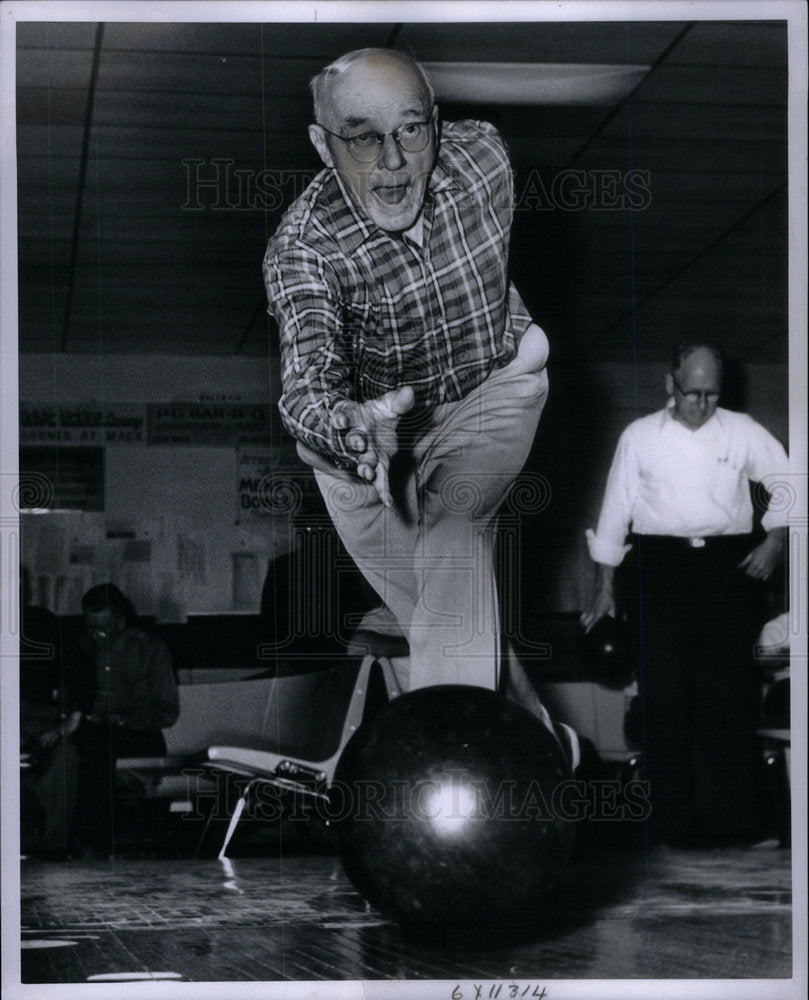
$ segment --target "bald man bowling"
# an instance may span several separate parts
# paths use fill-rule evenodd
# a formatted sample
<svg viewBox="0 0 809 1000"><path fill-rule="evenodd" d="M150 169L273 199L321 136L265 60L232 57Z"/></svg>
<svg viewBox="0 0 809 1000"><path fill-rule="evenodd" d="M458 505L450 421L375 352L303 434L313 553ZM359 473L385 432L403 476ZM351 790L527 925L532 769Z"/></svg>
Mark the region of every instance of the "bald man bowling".
<svg viewBox="0 0 809 1000"><path fill-rule="evenodd" d="M263 266L270 311L279 324L282 355L281 418L315 475L332 520L346 548L410 644L409 676L401 680L405 690L450 683L504 690L543 717L544 711L515 658L501 656L493 550L497 511L529 453L547 395L547 338L530 316L507 274L513 195L511 170L504 144L493 126L476 120L440 124L433 89L423 69L405 55L387 50L364 49L344 55L312 79L315 120L308 133L325 167L287 212L267 248Z"/></svg>

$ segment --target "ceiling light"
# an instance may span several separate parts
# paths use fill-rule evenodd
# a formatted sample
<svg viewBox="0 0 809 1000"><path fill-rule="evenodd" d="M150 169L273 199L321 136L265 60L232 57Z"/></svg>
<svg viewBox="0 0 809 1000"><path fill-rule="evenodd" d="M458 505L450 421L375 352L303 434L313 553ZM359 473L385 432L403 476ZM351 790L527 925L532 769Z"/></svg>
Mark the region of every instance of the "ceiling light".
<svg viewBox="0 0 809 1000"><path fill-rule="evenodd" d="M625 97L651 68L646 65L549 63L427 62L422 64L434 85L437 99L464 103L558 105L612 103Z"/></svg>

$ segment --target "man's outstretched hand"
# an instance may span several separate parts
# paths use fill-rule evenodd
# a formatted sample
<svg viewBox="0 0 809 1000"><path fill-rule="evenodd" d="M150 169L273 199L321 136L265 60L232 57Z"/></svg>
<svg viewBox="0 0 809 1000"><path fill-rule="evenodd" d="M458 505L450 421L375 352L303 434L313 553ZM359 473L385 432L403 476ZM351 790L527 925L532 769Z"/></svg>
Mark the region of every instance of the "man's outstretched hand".
<svg viewBox="0 0 809 1000"><path fill-rule="evenodd" d="M335 426L345 433L346 445L357 463L357 474L363 479L374 484L381 502L389 508L392 504L388 476L390 463L398 448L397 428L400 417L414 406L414 394L412 388L406 386L388 392L376 399L362 403L350 402L343 406L335 416Z"/></svg>

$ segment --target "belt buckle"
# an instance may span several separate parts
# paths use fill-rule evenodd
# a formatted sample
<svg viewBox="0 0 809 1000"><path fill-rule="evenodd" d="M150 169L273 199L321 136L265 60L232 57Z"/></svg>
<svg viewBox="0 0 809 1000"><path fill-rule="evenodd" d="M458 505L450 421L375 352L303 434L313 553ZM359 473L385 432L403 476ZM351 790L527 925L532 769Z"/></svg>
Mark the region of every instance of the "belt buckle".
<svg viewBox="0 0 809 1000"><path fill-rule="evenodd" d="M694 548L701 548L705 546L706 542L704 538L700 537L688 537L688 543L689 547Z"/></svg>

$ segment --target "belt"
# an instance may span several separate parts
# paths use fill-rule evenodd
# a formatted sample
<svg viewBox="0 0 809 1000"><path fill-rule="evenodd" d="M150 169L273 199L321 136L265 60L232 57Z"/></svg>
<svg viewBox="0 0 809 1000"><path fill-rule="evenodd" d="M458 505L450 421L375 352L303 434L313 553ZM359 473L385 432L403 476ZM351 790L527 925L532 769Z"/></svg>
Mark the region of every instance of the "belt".
<svg viewBox="0 0 809 1000"><path fill-rule="evenodd" d="M646 542L664 543L674 546L695 549L702 549L709 545L713 547L717 545L734 543L739 544L742 540L751 538L748 534L737 534L706 536L675 536L667 535L635 534L631 537L639 544Z"/></svg>

